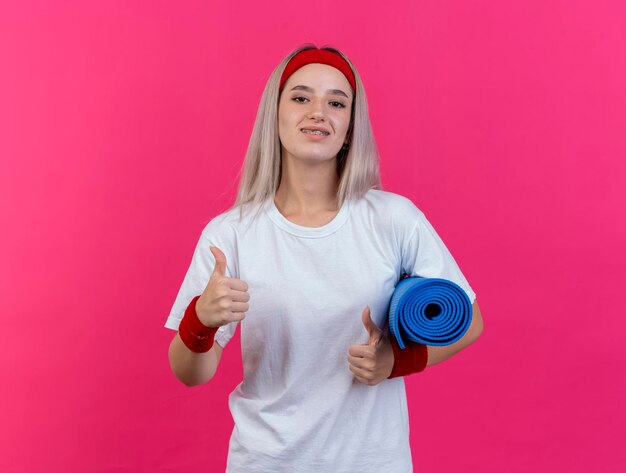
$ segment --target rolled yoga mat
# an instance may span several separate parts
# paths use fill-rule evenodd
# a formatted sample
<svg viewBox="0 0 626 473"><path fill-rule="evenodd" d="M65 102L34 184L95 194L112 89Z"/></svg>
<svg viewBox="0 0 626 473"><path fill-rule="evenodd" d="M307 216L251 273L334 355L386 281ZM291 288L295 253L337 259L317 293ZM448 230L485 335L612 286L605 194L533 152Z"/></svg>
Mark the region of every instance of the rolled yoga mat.
<svg viewBox="0 0 626 473"><path fill-rule="evenodd" d="M389 328L401 348L405 348L405 341L412 341L428 345L437 346L449 345L460 339L468 329L470 325L473 311L469 298L463 289L454 282L439 278L406 277L397 284L391 299L389 317Z"/></svg>

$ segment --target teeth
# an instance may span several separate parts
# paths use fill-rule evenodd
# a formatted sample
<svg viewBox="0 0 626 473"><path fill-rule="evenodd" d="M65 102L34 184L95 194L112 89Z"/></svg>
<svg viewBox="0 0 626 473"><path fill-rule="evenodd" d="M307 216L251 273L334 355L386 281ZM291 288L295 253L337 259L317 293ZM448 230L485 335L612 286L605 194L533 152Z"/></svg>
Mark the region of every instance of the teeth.
<svg viewBox="0 0 626 473"><path fill-rule="evenodd" d="M308 130L304 129L303 132L309 134L323 135L324 136L328 135L328 133L320 131L314 130Z"/></svg>

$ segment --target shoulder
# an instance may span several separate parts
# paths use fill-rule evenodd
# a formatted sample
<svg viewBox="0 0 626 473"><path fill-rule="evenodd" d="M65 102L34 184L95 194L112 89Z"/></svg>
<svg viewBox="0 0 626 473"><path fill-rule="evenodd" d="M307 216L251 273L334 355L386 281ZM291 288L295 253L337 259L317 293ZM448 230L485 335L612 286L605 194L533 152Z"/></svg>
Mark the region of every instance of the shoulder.
<svg viewBox="0 0 626 473"><path fill-rule="evenodd" d="M362 228L370 228L380 237L387 237L392 239L398 247L404 246L417 229L419 223L424 220L423 212L417 207L411 199L397 193L375 189L370 189L357 201L355 214L353 218L358 219L358 226Z"/></svg>
<svg viewBox="0 0 626 473"><path fill-rule="evenodd" d="M202 232L202 235L209 238L214 237L232 237L241 232L243 228L247 228L253 219L254 215L262 204L246 204L242 206L234 206L212 218L205 226Z"/></svg>
<svg viewBox="0 0 626 473"><path fill-rule="evenodd" d="M368 208L377 212L381 212L394 222L399 223L414 223L423 216L423 212L418 208L412 200L402 195L392 192L375 189L371 189L364 195L363 199Z"/></svg>

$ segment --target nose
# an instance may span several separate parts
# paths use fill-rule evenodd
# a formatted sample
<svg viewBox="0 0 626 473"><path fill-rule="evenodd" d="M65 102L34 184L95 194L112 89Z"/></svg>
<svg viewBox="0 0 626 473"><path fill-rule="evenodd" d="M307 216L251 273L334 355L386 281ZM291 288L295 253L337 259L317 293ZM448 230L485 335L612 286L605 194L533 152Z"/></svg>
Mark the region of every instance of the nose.
<svg viewBox="0 0 626 473"><path fill-rule="evenodd" d="M309 118L317 120L322 120L325 118L325 114L322 100L312 100L310 103L310 108L308 114Z"/></svg>

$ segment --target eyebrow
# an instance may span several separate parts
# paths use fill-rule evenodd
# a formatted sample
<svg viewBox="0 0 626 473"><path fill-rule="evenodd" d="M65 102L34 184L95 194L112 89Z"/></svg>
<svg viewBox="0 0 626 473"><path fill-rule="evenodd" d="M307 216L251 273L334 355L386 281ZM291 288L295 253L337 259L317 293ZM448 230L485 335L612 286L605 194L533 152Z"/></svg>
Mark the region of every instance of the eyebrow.
<svg viewBox="0 0 626 473"><path fill-rule="evenodd" d="M343 96L346 98L349 98L347 94L343 91L339 89L331 89L327 90L327 94L329 94ZM304 85L297 85L290 90L302 90L311 93L315 92L314 91L314 89Z"/></svg>

